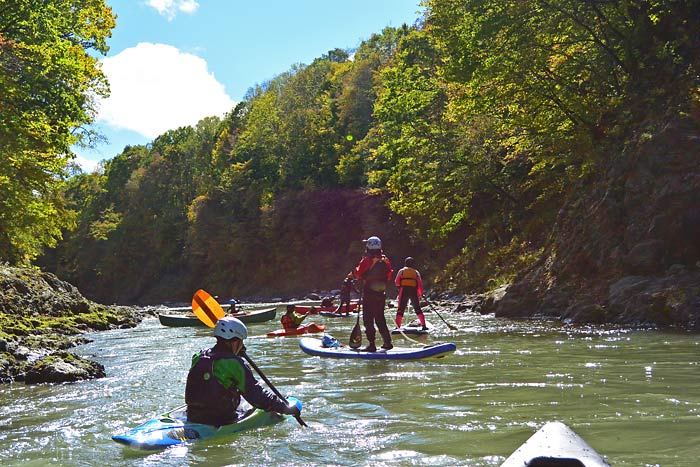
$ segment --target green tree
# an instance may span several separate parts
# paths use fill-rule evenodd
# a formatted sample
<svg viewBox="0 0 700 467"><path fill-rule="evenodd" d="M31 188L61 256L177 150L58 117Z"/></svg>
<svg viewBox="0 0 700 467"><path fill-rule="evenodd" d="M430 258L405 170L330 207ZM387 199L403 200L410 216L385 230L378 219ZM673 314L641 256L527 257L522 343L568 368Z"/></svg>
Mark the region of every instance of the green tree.
<svg viewBox="0 0 700 467"><path fill-rule="evenodd" d="M103 54L107 52L106 40L115 24L115 16L103 0L0 0L0 143L0 259L17 263L26 263L36 256L44 245L54 245L62 234L62 228L73 226L75 213L66 208L60 191L67 174L67 164L72 157L70 147L79 141L87 142L92 134L84 128L94 117L94 96L106 96L108 92L107 82L90 50Z"/></svg>

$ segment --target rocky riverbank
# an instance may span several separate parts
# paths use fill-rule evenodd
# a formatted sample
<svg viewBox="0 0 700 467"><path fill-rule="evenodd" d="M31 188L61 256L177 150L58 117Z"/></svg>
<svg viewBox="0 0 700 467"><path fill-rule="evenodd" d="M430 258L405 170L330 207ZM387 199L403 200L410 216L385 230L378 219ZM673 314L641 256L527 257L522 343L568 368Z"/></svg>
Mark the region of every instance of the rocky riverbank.
<svg viewBox="0 0 700 467"><path fill-rule="evenodd" d="M636 143L630 142L622 153L606 158L597 173L605 175L591 180L585 180L561 211L552 235L552 241L538 262L518 275L511 285L500 290L487 300L481 310L499 317L550 317L578 323L610 323L637 326L670 327L696 331L700 330L700 173L698 145L700 130L697 119L676 117L652 134L638 133Z"/></svg>
<svg viewBox="0 0 700 467"><path fill-rule="evenodd" d="M35 268L0 266L0 384L21 381L27 383L64 382L105 376L104 369L99 363L92 362L71 353L67 350L86 341L85 333L92 331L136 327L148 310L129 307L101 305L85 299L74 286L59 279L54 275Z"/></svg>

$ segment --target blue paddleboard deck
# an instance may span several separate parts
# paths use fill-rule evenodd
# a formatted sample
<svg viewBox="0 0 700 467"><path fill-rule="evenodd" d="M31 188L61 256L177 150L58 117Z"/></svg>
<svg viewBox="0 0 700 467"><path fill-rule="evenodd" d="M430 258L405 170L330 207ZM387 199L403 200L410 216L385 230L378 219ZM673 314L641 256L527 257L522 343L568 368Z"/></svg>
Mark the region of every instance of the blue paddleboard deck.
<svg viewBox="0 0 700 467"><path fill-rule="evenodd" d="M353 349L347 346L333 347L323 347L322 341L318 339L306 337L299 340L300 347L305 353L315 356L335 358L347 358L381 360L416 360L432 358L441 358L455 351L457 346L453 343L440 343L424 347L395 347L390 350L379 349L375 352L365 352L358 349Z"/></svg>

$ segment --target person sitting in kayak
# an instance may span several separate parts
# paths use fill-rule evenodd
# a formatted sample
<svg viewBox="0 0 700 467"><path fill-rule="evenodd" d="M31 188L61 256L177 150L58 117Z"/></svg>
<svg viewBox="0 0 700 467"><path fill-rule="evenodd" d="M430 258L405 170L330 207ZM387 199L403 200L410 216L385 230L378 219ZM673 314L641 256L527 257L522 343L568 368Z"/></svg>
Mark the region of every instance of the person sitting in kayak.
<svg viewBox="0 0 700 467"><path fill-rule="evenodd" d="M235 298L231 298L228 302L229 304L229 314L232 315L236 313L236 306L238 303L238 302Z"/></svg>
<svg viewBox="0 0 700 467"><path fill-rule="evenodd" d="M345 312L346 317L350 313L351 295L352 291L358 292L355 287L353 278L352 273L349 273L343 282L340 292L340 303L337 309L336 308L336 313L342 313L342 309L344 304L346 305Z"/></svg>
<svg viewBox="0 0 700 467"><path fill-rule="evenodd" d="M289 404L263 387L240 355L245 351L243 340L247 338L247 328L240 320L230 317L225 317L217 321L214 332L217 341L214 347L200 351L192 356L192 365L188 374L185 393L188 421L196 423L219 426L236 422L236 410L240 403L241 396L253 406L268 411L297 416L301 413L295 404Z"/></svg>
<svg viewBox="0 0 700 467"><path fill-rule="evenodd" d="M414 268L414 258L407 257L404 263L404 267L399 270L395 279L395 284L399 289L397 314L396 315L396 324L397 328L401 328L404 313L409 301L410 301L417 316L422 326L423 330L427 330L425 317L420 305L420 299L423 295L423 288L421 276L418 270Z"/></svg>
<svg viewBox="0 0 700 467"><path fill-rule="evenodd" d="M306 315L301 315L295 312L295 305L289 304L286 312L280 319L281 323L285 330L297 329L305 319Z"/></svg>

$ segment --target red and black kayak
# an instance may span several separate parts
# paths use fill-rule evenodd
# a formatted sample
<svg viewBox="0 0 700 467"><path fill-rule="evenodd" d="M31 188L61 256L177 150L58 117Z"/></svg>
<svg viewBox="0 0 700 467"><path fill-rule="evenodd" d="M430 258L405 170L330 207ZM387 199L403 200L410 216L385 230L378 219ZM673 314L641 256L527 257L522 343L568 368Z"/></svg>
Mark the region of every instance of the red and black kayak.
<svg viewBox="0 0 700 467"><path fill-rule="evenodd" d="M313 322L300 326L294 329L281 329L273 331L267 333L267 337L279 337L300 335L310 333L314 333L323 332L327 326L323 325L319 325L314 322Z"/></svg>
<svg viewBox="0 0 700 467"><path fill-rule="evenodd" d="M337 305L327 306L317 306L299 305L295 305L295 313L302 315L313 315L322 313L334 313L337 309ZM350 304L350 311L353 312L357 311L358 303L355 302ZM342 309L343 313L347 310L345 304Z"/></svg>

